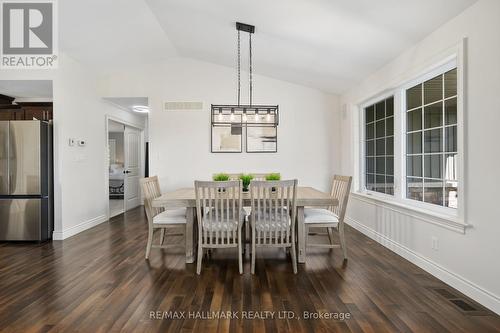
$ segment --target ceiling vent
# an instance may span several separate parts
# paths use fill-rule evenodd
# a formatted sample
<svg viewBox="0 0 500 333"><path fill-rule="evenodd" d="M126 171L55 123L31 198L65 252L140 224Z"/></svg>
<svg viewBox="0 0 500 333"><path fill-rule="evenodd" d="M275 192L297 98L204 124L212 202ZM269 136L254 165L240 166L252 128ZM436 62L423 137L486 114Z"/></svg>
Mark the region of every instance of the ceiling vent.
<svg viewBox="0 0 500 333"><path fill-rule="evenodd" d="M203 109L203 102L164 102L164 111L202 111Z"/></svg>

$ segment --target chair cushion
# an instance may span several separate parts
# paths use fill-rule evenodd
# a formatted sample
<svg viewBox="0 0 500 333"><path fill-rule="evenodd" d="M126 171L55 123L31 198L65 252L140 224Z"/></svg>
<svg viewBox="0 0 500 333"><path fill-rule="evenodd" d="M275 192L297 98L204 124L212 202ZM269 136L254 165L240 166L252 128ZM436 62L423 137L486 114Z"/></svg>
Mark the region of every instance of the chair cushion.
<svg viewBox="0 0 500 333"><path fill-rule="evenodd" d="M176 209L166 210L161 213L157 215L153 218L153 223L156 224L185 224L187 220L186 217L186 213L187 209L185 208L180 208Z"/></svg>
<svg viewBox="0 0 500 333"><path fill-rule="evenodd" d="M203 230L212 231L236 231L238 228L238 223L234 221L224 222L211 222L208 220L204 219L203 222L202 227L203 225Z"/></svg>
<svg viewBox="0 0 500 333"><path fill-rule="evenodd" d="M215 213L215 209L213 209L206 213L203 218L202 226L204 230L213 231L230 231L237 230L238 226L238 222L234 221L227 221L227 211L221 212L219 209L218 215L219 221L214 220L216 219ZM241 221L242 223L245 219L246 214L244 209L242 207L241 212ZM229 217L231 220L233 216L231 208L229 211ZM214 214L212 217L213 221L210 221L210 214ZM222 218L222 212L224 217L223 221L220 221Z"/></svg>
<svg viewBox="0 0 500 333"><path fill-rule="evenodd" d="M310 208L305 208L304 211L305 223L311 224L318 223L328 223L337 224L339 223L339 219L337 215L331 211L326 209Z"/></svg>
<svg viewBox="0 0 500 333"><path fill-rule="evenodd" d="M281 230L285 230L289 228L290 228L290 219L287 220L289 221L282 221L284 222L278 221L277 223L275 222L271 222L257 221L255 224L255 229L258 231L264 231Z"/></svg>
<svg viewBox="0 0 500 333"><path fill-rule="evenodd" d="M283 218L279 212L276 219L273 211L270 215L268 210L259 214L255 214L256 221L255 222L255 227L257 231L267 231L276 229L281 230L285 230L290 227L291 223L290 217L287 212L283 212ZM251 215L250 218L251 221Z"/></svg>

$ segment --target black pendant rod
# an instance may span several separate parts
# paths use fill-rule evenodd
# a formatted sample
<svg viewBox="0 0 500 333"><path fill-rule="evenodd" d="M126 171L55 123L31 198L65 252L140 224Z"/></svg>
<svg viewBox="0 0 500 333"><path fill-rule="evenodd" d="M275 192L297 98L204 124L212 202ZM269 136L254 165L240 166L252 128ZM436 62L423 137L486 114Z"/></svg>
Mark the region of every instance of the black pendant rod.
<svg viewBox="0 0 500 333"><path fill-rule="evenodd" d="M241 104L241 97L240 99L241 91L241 50L240 43L241 45L240 35L240 31L248 32L249 36L249 104L251 107L252 103L253 95L253 78L252 55L252 35L255 31L255 26L242 23L236 21L236 28L238 32L238 66L237 64L238 70L238 106L242 105Z"/></svg>
<svg viewBox="0 0 500 333"><path fill-rule="evenodd" d="M237 95L238 107L240 104L240 98L241 84L240 80L241 75L240 72L241 62L240 57L241 59L240 42L240 30L237 31L238 36L237 40L238 38L237 44L238 42L237 49L238 57L237 61L237 65L238 87L238 97Z"/></svg>
<svg viewBox="0 0 500 333"><path fill-rule="evenodd" d="M252 105L253 84L252 75L252 33L249 33L249 81L249 104Z"/></svg>

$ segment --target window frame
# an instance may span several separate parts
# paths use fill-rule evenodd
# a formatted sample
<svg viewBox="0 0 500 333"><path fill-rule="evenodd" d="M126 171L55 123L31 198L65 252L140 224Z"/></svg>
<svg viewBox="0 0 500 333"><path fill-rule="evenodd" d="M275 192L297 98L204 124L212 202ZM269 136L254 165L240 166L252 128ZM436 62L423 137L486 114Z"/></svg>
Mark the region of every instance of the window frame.
<svg viewBox="0 0 500 333"><path fill-rule="evenodd" d="M393 199L396 195L396 154L396 128L399 121L396 114L397 104L399 104L399 98L397 101L397 90L389 90L370 99L360 105L360 134L361 132L360 139L360 156L361 160L360 177L360 182L361 188L365 193L369 193L374 196L379 197L382 199ZM393 172L394 182L394 194L390 194L369 190L366 187L366 133L365 129L366 125L366 116L365 109L370 106L374 105L392 97L393 97L393 138L393 150L394 168Z"/></svg>
<svg viewBox="0 0 500 333"><path fill-rule="evenodd" d="M464 224L465 210L465 181L464 162L465 158L464 143L465 139L464 124L464 68L463 43L461 43L456 51L425 69L398 84L394 85L392 89L388 89L358 104L359 114L359 141L358 174L359 178L357 193L363 195L368 195L372 198L401 206L438 217L444 217ZM458 196L457 208L451 208L406 198L406 120L406 90L455 68L457 69L457 179ZM365 126L365 108L377 102L387 98L394 95L394 195L390 195L373 191L367 190L366 185Z"/></svg>

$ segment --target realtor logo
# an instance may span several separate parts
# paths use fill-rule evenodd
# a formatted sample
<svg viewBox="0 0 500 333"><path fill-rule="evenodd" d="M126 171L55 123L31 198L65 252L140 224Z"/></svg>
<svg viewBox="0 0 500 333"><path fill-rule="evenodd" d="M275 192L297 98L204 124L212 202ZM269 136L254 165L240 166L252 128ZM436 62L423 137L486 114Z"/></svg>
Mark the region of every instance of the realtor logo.
<svg viewBox="0 0 500 333"><path fill-rule="evenodd" d="M1 68L23 68L27 69L40 68L56 68L57 63L56 16L55 5L54 1L50 0L41 1L33 0L29 2L1 0L1 16L2 20L1 29Z"/></svg>

